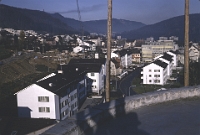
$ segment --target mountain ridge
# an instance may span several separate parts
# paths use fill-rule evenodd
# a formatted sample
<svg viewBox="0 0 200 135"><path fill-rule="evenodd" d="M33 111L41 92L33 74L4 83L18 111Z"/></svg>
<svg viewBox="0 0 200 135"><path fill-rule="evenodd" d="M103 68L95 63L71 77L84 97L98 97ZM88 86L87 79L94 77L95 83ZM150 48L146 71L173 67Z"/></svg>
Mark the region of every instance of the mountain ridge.
<svg viewBox="0 0 200 135"><path fill-rule="evenodd" d="M154 24L148 25L145 26L136 30L134 30L127 32L122 33L122 37L130 39L139 39L143 38L154 37L155 39L159 39L157 38L163 36L167 37L174 36L180 37L178 38L183 41L184 39L184 15L182 15L180 16L174 17ZM190 14L189 19L190 17L190 29L189 33L190 37L190 41L200 41L200 14L198 13L194 14Z"/></svg>
<svg viewBox="0 0 200 135"><path fill-rule="evenodd" d="M107 32L107 20L105 19L96 20L86 21L82 21L82 24L80 21L70 18L63 17L63 16L58 13L53 13L52 16L58 19L59 19L68 25L75 29L77 29L76 28L80 30L82 25L85 32L86 31L87 31L91 33L97 33L106 34ZM146 25L140 22L133 21L122 19L118 19L114 18L112 19L113 27L113 33L121 33L125 31L137 29L142 27Z"/></svg>
<svg viewBox="0 0 200 135"><path fill-rule="evenodd" d="M45 32L57 34L80 34L81 29L81 25L83 25L84 32L85 34L94 33L99 33L106 34L107 32L107 20L96 20L81 22L77 20L70 18L63 17L63 16L58 13L50 14L52 13L47 13L43 11L29 9L13 7L1 4L0 5L0 27L17 29L30 30L30 29L39 32ZM113 19L113 29L116 33L120 33L131 29L136 29L146 25L139 22L130 21L126 20L118 19Z"/></svg>
<svg viewBox="0 0 200 135"><path fill-rule="evenodd" d="M52 17L47 13L42 11L36 10L24 9L20 8L12 7L5 5L1 4L0 7L0 27L7 28L19 29L28 30L32 30L40 32L45 31L51 33L58 33L62 34L65 33L69 34L76 33L76 30L69 26L59 20Z"/></svg>
<svg viewBox="0 0 200 135"><path fill-rule="evenodd" d="M0 7L0 27L5 28L9 28L27 30L33 30L37 32L46 32L56 34L82 34L81 24L83 28L85 35L90 33L105 34L106 36L107 30L107 21L106 19L86 21L81 22L77 20L70 18L63 17L61 14L57 13L52 14L37 10L25 9L13 7L1 4ZM146 25L140 22L126 20L124 19L117 19L113 18L112 24L113 32L122 36L122 38L133 39L144 39L149 37L153 37L156 39L159 37L164 36L166 37L175 36L179 37L180 40L184 41L184 17L185 16L181 15L155 23L156 24ZM200 41L200 14L199 13L195 14L190 14L190 34L189 32L190 37L190 41Z"/></svg>

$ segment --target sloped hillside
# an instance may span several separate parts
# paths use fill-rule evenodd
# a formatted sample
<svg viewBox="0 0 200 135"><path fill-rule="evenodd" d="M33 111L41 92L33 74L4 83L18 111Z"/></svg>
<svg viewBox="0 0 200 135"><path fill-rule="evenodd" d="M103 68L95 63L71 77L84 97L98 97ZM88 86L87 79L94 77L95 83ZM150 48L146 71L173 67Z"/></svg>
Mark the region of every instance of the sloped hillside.
<svg viewBox="0 0 200 135"><path fill-rule="evenodd" d="M44 72L48 72L47 67L48 67L53 70L57 68L57 64L55 63L48 62L47 59L41 59L43 58L37 59L32 58L24 56L23 56L19 59L12 59L12 61L3 65L0 66L0 84L3 83L9 82L15 80L22 78L28 75L34 74L35 73L39 74Z"/></svg>
<svg viewBox="0 0 200 135"><path fill-rule="evenodd" d="M0 27L5 28L12 28L18 30L18 29L29 30L33 30L39 32L47 32L57 34L72 34L76 33L76 30L75 30L71 27L61 21L60 20L53 17L48 13L42 11L25 9L17 8L4 5L0 5Z"/></svg>

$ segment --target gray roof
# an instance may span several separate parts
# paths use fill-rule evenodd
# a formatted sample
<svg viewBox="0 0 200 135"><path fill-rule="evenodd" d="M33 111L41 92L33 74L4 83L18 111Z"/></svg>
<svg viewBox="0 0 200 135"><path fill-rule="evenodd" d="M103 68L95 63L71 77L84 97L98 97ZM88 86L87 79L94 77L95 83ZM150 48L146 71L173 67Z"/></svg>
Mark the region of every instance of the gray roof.
<svg viewBox="0 0 200 135"><path fill-rule="evenodd" d="M128 55L132 54L132 51L128 49L125 49L121 50L120 51L118 50L113 52L120 55L120 57L125 56L127 53Z"/></svg>
<svg viewBox="0 0 200 135"><path fill-rule="evenodd" d="M93 63L94 64L88 63L79 63L81 64L77 63L71 64L73 63L66 65L67 66L73 67L73 68L85 71L86 73L91 72L100 72L101 68L102 68L102 64L96 63L97 64ZM65 66L62 66L62 68L64 71L68 69L65 69Z"/></svg>
<svg viewBox="0 0 200 135"><path fill-rule="evenodd" d="M173 56L166 53L163 53L165 54L161 57L159 57L167 60L171 62L173 61L172 57L173 59Z"/></svg>
<svg viewBox="0 0 200 135"><path fill-rule="evenodd" d="M165 69L168 65L168 64L160 60L155 60L153 63Z"/></svg>
<svg viewBox="0 0 200 135"><path fill-rule="evenodd" d="M83 70L74 68L74 67L67 66L64 70L63 68L63 73L54 73L57 75L48 78L44 80L35 83L38 85L58 95L62 97L70 93L72 91L67 91L67 87L68 88L72 85L76 84L83 79L86 74L87 73Z"/></svg>
<svg viewBox="0 0 200 135"><path fill-rule="evenodd" d="M106 63L106 59L104 58L100 58L102 59L71 59L69 63L68 62L69 65L76 64L105 64Z"/></svg>
<svg viewBox="0 0 200 135"><path fill-rule="evenodd" d="M75 59L69 60L71 61L67 64L74 67L75 68L79 68L87 72L100 72L100 71L102 67L102 65L105 65L106 61L106 59L104 58L100 59Z"/></svg>

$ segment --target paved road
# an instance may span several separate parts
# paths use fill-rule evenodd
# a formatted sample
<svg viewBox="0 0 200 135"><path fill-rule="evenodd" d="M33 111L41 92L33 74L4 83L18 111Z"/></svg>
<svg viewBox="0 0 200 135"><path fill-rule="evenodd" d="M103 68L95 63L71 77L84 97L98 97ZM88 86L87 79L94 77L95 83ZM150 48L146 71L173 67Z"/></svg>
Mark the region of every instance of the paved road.
<svg viewBox="0 0 200 135"><path fill-rule="evenodd" d="M155 105L152 105L133 110L132 112L126 115L124 115L112 120L101 124L92 131L86 133L84 134L91 135L200 135L200 98L193 98L191 99L187 99L172 101Z"/></svg>
<svg viewBox="0 0 200 135"><path fill-rule="evenodd" d="M125 77L118 83L120 85L118 87L120 91L124 94L126 95L124 96L129 96L129 88L132 84L132 82L134 78L135 77L139 75L140 75L140 73L141 69L139 68L137 68L137 69L129 74ZM137 94L132 90L130 90L130 95L132 95Z"/></svg>

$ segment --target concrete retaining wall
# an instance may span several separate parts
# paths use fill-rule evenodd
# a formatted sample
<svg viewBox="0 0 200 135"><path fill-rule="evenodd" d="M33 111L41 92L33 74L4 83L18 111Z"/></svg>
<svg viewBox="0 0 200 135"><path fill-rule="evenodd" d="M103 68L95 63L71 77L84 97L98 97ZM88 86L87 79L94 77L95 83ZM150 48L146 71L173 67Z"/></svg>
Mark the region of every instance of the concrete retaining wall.
<svg viewBox="0 0 200 135"><path fill-rule="evenodd" d="M187 87L172 89L163 91L144 93L146 94L135 95L128 97L116 100L114 100L108 103L104 103L96 106L92 108L86 109L86 110L76 114L76 115L63 121L62 121L53 127L42 134L43 135L77 135L81 134L86 130L91 129L98 124L101 124L101 122L111 119L113 119L118 115L129 113L129 112L134 110L134 109L152 104L160 103L183 98L187 98L191 97L200 96L200 84L199 86L191 87Z"/></svg>

